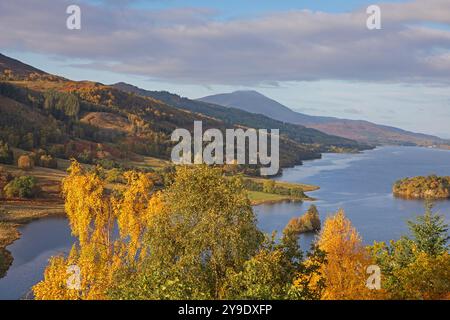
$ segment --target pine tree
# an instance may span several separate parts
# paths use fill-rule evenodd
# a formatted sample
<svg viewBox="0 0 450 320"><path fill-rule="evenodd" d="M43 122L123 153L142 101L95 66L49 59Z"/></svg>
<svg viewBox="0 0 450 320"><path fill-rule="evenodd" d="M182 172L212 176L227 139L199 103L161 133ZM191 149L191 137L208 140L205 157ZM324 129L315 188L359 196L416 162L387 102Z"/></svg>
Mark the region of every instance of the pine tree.
<svg viewBox="0 0 450 320"><path fill-rule="evenodd" d="M412 239L418 249L434 257L448 251L447 243L450 238L448 234L448 226L445 222L442 216L433 213L433 205L429 201L426 205L426 210L424 216L418 216L416 222L412 221L407 222L413 237Z"/></svg>

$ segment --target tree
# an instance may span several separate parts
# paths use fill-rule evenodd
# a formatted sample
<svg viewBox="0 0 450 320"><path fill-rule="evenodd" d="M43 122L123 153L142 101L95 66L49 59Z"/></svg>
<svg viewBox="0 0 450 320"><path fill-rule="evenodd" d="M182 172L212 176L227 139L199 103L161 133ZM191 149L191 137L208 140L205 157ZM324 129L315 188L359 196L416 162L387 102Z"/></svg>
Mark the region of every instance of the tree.
<svg viewBox="0 0 450 320"><path fill-rule="evenodd" d="M4 142L0 140L0 163L7 164L13 164L14 160L13 153L8 144L9 143Z"/></svg>
<svg viewBox="0 0 450 320"><path fill-rule="evenodd" d="M368 299L373 298L373 293L366 286L367 275L366 268L372 264L371 258L362 243L362 240L356 230L345 216L344 211L340 210L333 216L327 218L325 222L317 243L318 248L326 253L326 263L322 264L320 268L320 273L324 279L326 288L324 290L321 298L326 300L343 299Z"/></svg>
<svg viewBox="0 0 450 320"><path fill-rule="evenodd" d="M274 193L275 183L275 181L273 180L268 179L263 182L263 192L268 193Z"/></svg>
<svg viewBox="0 0 450 320"><path fill-rule="evenodd" d="M290 291L293 285L293 275L287 267L286 263L286 253L280 248L276 246L273 237L262 247L256 255L244 263L243 270L237 273L230 272L227 281L225 288L225 299L249 299L253 300L288 299Z"/></svg>
<svg viewBox="0 0 450 320"><path fill-rule="evenodd" d="M34 165L34 162L31 156L29 155L21 155L18 159L18 167L19 169L27 171L33 169Z"/></svg>
<svg viewBox="0 0 450 320"><path fill-rule="evenodd" d="M24 198L31 198L35 197L39 194L40 190L39 186L37 185L37 181L35 177L27 176L21 176L15 178L6 185L3 190L6 197L9 198L17 197Z"/></svg>
<svg viewBox="0 0 450 320"><path fill-rule="evenodd" d="M433 213L431 204L427 204L425 214L418 217L415 222L411 221L408 223L412 237L404 236L397 241L391 241L388 246L384 242L374 244L370 249L375 260L382 270L383 278L382 284L383 288L388 294L390 298L397 299L450 299L450 257L448 253L448 228L444 221L443 217Z"/></svg>
<svg viewBox="0 0 450 320"><path fill-rule="evenodd" d="M433 206L431 203L427 203L425 214L417 217L417 221L408 221L408 224L413 237L413 240L418 250L422 251L433 257L448 251L447 243L450 238L448 234L448 226L445 222L444 218L441 216L432 212Z"/></svg>
<svg viewBox="0 0 450 320"><path fill-rule="evenodd" d="M73 235L78 238L78 244L73 246L70 254L67 258L60 256L51 258L48 266L45 271L44 280L32 288L36 299L106 299L108 290L112 286L113 276L121 266L135 264L139 259L140 239L143 234L143 225L147 218L145 214L150 200L152 185L145 174L131 173L127 175L128 181L124 192L116 195L110 195L103 182L95 171L88 173L75 160L69 169L70 175L63 180L62 191L65 198L65 210L69 220ZM76 290L67 286L67 271L69 266L78 266L81 277L80 287ZM114 225L118 227L119 235L114 234Z"/></svg>
<svg viewBox="0 0 450 320"><path fill-rule="evenodd" d="M312 232L319 231L321 227L321 223L316 205L311 205L310 207L304 215L300 217L295 217L291 219L286 227L287 228L296 233L299 234L306 232Z"/></svg>
<svg viewBox="0 0 450 320"><path fill-rule="evenodd" d="M47 168L51 168L56 169L58 165L57 162L57 160L50 155L41 155L39 159L39 162L40 166Z"/></svg>
<svg viewBox="0 0 450 320"><path fill-rule="evenodd" d="M177 167L173 183L165 190L153 199L155 203L148 214L149 219L145 239L145 251L147 255L141 267L124 273L111 293L112 298L143 299L199 299L223 297L228 272L238 272L242 270L245 262L255 254L263 238L261 232L257 229L255 217L240 179L227 179L220 169L203 166ZM156 212L153 208L160 208Z"/></svg>

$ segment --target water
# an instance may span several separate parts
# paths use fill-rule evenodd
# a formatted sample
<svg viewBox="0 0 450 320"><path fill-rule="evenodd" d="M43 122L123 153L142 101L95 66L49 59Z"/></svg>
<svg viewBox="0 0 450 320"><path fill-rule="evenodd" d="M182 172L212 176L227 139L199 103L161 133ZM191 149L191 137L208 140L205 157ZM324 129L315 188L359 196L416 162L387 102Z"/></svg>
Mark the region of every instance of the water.
<svg viewBox="0 0 450 320"><path fill-rule="evenodd" d="M278 180L311 184L320 186L320 190L308 194L319 200L312 203L317 205L322 221L326 216L335 212L341 208L345 210L346 215L357 229L366 244L370 244L374 241L387 241L391 239L397 239L408 231L406 221L424 212L424 201L418 200L404 200L393 197L391 192L393 183L400 178L429 174L450 175L450 151L434 149L413 147L382 147L359 154L324 154L322 160L308 161L302 166L284 170L283 175ZM307 202L302 204L296 203L284 203L258 206L254 209L258 216L260 227L267 232L274 230L280 231L292 217L300 215L305 212L311 203ZM435 209L444 215L448 224L450 216L450 201L443 200L435 203ZM314 235L303 235L301 241L303 249L307 249Z"/></svg>
<svg viewBox="0 0 450 320"><path fill-rule="evenodd" d="M371 244L374 240L381 241L397 239L407 231L406 221L424 212L422 201L395 199L391 194L392 184L398 179L409 176L426 175L434 173L438 175L450 175L450 151L410 147L384 147L358 154L324 154L321 160L308 161L301 166L286 170L279 180L306 183L321 186L320 190L308 194L318 199L315 203L319 209L322 221L328 214L333 213L340 208L344 209L347 215L356 227L366 243ZM68 253L73 242L66 218L49 218L33 222L21 228L22 237L7 248L13 255L14 261L5 278L0 279L0 299L18 299L28 292L31 287L42 279L44 270L50 257L62 253ZM266 232L281 231L292 217L301 215L312 203L306 202L302 204L296 203L282 203L255 207L260 228ZM448 224L450 220L450 201L438 201L435 208L445 215ZM301 243L306 250L314 235L302 235Z"/></svg>
<svg viewBox="0 0 450 320"><path fill-rule="evenodd" d="M48 218L32 222L20 228L21 238L6 248L13 254L14 260L6 276L0 280L0 299L19 299L29 292L30 288L35 284L42 280L44 271L50 257L60 254L67 254L75 240L71 235L70 229L66 218Z"/></svg>

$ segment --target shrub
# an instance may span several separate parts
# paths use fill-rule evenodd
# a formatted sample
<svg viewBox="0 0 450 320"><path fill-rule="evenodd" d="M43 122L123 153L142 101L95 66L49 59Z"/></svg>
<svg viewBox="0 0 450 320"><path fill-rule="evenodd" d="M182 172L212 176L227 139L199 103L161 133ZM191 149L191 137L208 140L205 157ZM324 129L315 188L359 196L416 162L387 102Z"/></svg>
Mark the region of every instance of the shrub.
<svg viewBox="0 0 450 320"><path fill-rule="evenodd" d="M12 175L8 172L2 167L0 165L0 196L2 196L2 191L5 186L13 179Z"/></svg>
<svg viewBox="0 0 450 320"><path fill-rule="evenodd" d="M57 169L57 160L50 155L42 155L39 160L40 166L47 168Z"/></svg>
<svg viewBox="0 0 450 320"><path fill-rule="evenodd" d="M22 177L17 177L11 181L5 186L3 190L7 198L12 198L16 197L25 198L32 198L37 196L40 192L40 188L38 187L36 178L31 176L20 176Z"/></svg>
<svg viewBox="0 0 450 320"><path fill-rule="evenodd" d="M274 193L275 185L275 181L271 180L267 180L263 182L263 192L268 193Z"/></svg>
<svg viewBox="0 0 450 320"><path fill-rule="evenodd" d="M93 160L93 157L91 152L85 149L83 152L78 154L77 159L78 160L82 163L91 164Z"/></svg>
<svg viewBox="0 0 450 320"><path fill-rule="evenodd" d="M115 168L108 170L106 173L106 178L105 180L110 183L124 183L126 182L123 176L123 171L117 168Z"/></svg>
<svg viewBox="0 0 450 320"><path fill-rule="evenodd" d="M13 152L11 151L9 146L8 144L3 142L4 141L0 141L0 163L7 164L13 164L14 160L13 156Z"/></svg>
<svg viewBox="0 0 450 320"><path fill-rule="evenodd" d="M33 169L34 165L34 162L31 156L29 155L23 155L19 157L18 161L18 165L19 169L24 170L29 170Z"/></svg>

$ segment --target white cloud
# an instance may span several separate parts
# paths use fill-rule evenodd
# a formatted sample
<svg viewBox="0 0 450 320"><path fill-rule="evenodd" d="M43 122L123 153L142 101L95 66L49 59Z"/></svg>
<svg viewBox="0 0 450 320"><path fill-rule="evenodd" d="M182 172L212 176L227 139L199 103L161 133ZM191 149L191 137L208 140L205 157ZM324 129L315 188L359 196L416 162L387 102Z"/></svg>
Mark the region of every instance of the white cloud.
<svg viewBox="0 0 450 320"><path fill-rule="evenodd" d="M450 82L450 30L426 27L427 23L450 23L450 0L426 0L382 5L383 30L367 30L365 21L367 16L364 9L357 12L339 14L305 11L293 11L245 20L217 21L212 10L201 8L184 8L156 11L125 7L107 7L82 4L82 30L78 32L65 29L65 1L56 2L48 0L34 1L19 0L0 3L0 46L9 49L20 49L63 57L87 59L92 62L78 67L110 70L116 72L141 75L157 80L185 83L247 85L292 81L334 79L372 81L446 83Z"/></svg>

